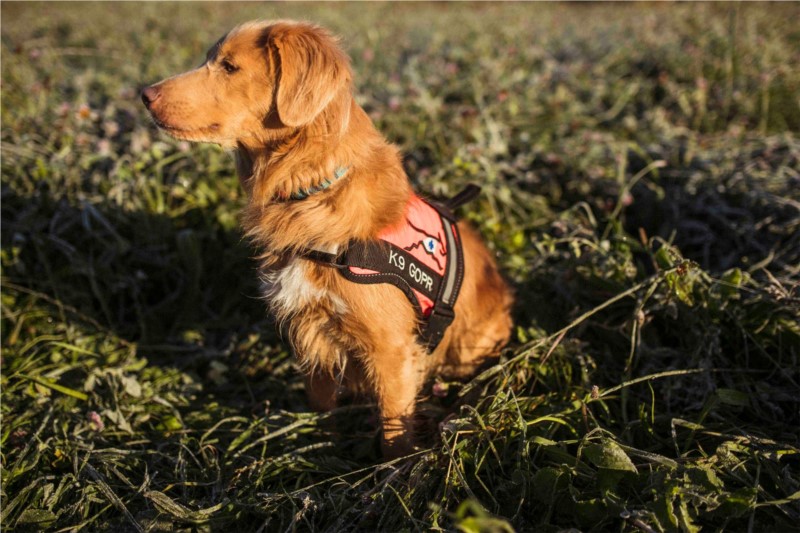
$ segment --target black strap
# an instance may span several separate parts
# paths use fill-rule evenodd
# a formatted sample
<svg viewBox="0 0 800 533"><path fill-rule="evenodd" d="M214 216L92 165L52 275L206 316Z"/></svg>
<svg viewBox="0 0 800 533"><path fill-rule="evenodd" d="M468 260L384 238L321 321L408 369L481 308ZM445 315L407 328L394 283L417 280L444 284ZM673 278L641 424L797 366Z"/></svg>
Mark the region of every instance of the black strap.
<svg viewBox="0 0 800 533"><path fill-rule="evenodd" d="M443 278L407 251L386 241L354 241L340 258L341 264L375 271L379 273L401 278L407 286L424 294L433 301L441 291L439 289ZM371 274L354 274L354 276L374 276Z"/></svg>
<svg viewBox="0 0 800 533"><path fill-rule="evenodd" d="M446 207L452 211L465 204L473 200L479 196L481 191L481 187L470 183L461 191L449 199L442 202Z"/></svg>
<svg viewBox="0 0 800 533"><path fill-rule="evenodd" d="M327 266L340 267L344 266L339 263L339 255L317 250L304 250L301 255L307 259L323 264Z"/></svg>
<svg viewBox="0 0 800 533"><path fill-rule="evenodd" d="M441 342L447 329L453 321L455 317L455 312L450 306L444 305L436 305L429 316L425 327L420 333L420 337L426 346L429 353L432 353Z"/></svg>

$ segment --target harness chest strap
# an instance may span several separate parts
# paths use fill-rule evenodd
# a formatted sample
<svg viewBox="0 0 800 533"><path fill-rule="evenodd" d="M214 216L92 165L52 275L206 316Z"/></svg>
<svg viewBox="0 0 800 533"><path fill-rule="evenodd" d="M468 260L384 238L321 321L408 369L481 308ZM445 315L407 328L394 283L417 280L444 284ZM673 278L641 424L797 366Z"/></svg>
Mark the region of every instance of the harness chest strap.
<svg viewBox="0 0 800 533"><path fill-rule="evenodd" d="M425 201L415 196L409 201L405 225L382 232L378 241L353 241L340 255L312 250L304 254L308 259L337 268L346 279L358 283L389 283L402 290L414 307L422 325L419 332L420 339L430 353L435 350L455 316L454 308L464 276L464 261L460 236L452 209L475 197L480 190L477 186L471 185L443 205Z"/></svg>

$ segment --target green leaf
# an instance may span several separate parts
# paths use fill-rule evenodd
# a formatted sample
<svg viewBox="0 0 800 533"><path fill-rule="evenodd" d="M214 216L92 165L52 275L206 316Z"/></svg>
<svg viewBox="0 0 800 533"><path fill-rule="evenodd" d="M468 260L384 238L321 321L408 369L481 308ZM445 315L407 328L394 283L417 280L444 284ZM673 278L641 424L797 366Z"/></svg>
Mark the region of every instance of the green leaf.
<svg viewBox="0 0 800 533"><path fill-rule="evenodd" d="M537 435L532 440L533 443L542 446L553 446L557 445L557 442Z"/></svg>
<svg viewBox="0 0 800 533"><path fill-rule="evenodd" d="M454 514L457 529L465 533L513 533L514 529L506 520L492 515L487 511L483 507L480 503L472 499L469 499L464 501L459 505Z"/></svg>
<svg viewBox="0 0 800 533"><path fill-rule="evenodd" d="M607 506L603 500L598 498L573 502L572 513L581 525L585 527L595 527L606 518L608 517L608 511Z"/></svg>
<svg viewBox="0 0 800 533"><path fill-rule="evenodd" d="M29 525L47 526L56 520L57 516L51 511L44 509L29 508L22 512L22 513L17 521L17 525Z"/></svg>
<svg viewBox="0 0 800 533"><path fill-rule="evenodd" d="M173 431L177 431L183 428L183 426L179 419L175 416L171 415L164 417L161 421L161 427L164 431L168 432Z"/></svg>
<svg viewBox="0 0 800 533"><path fill-rule="evenodd" d="M36 376L31 376L23 374L19 375L34 382L37 384L42 386L83 401L88 400L88 395L82 392L60 385L54 381Z"/></svg>
<svg viewBox="0 0 800 533"><path fill-rule="evenodd" d="M677 490L672 480L666 482L662 488L660 487L654 490L654 501L652 508L658 520L666 529L677 528L679 524L678 518L675 513L673 503Z"/></svg>
<svg viewBox="0 0 800 533"><path fill-rule="evenodd" d="M691 482L704 488L711 491L718 492L724 488L724 485L715 472L710 466L703 465L696 467L689 467L686 471L686 475Z"/></svg>
<svg viewBox="0 0 800 533"><path fill-rule="evenodd" d="M750 405L750 399L748 394L732 389L720 388L716 390L716 394L720 401L724 404L736 406L745 407Z"/></svg>
<svg viewBox="0 0 800 533"><path fill-rule="evenodd" d="M720 288L723 295L730 298L738 295L740 287L746 279L747 274L743 273L741 269L735 268L724 273L721 279L723 283L722 283Z"/></svg>
<svg viewBox="0 0 800 533"><path fill-rule="evenodd" d="M129 433L133 433L132 427L124 415L118 410L106 409L100 414L105 418L109 420L114 424L120 429Z"/></svg>
<svg viewBox="0 0 800 533"><path fill-rule="evenodd" d="M555 500L559 492L563 491L568 483L567 477L561 470L551 467L545 467L538 470L534 476L533 481L533 493L535 498L539 501L550 504Z"/></svg>
<svg viewBox="0 0 800 533"><path fill-rule="evenodd" d="M630 475L629 472L622 470L613 470L605 468L599 468L597 475L597 487L605 496L607 492L614 490L620 482L625 476Z"/></svg>
<svg viewBox="0 0 800 533"><path fill-rule="evenodd" d="M670 255L669 251L667 246L661 246L654 255L655 260L659 267L666 270L675 266L675 262Z"/></svg>
<svg viewBox="0 0 800 533"><path fill-rule="evenodd" d="M676 272L671 272L666 275L666 280L669 287L673 293L680 301L689 306L694 306L694 300L692 294L693 284L689 277L685 274L681 275Z"/></svg>
<svg viewBox="0 0 800 533"><path fill-rule="evenodd" d="M178 503L162 492L158 491L145 491L144 496L161 512L168 515L174 519L183 522L195 524L200 524L208 521L210 517L229 503L227 499L209 508L197 510L192 510Z"/></svg>
<svg viewBox="0 0 800 533"><path fill-rule="evenodd" d="M469 517L456 524L457 529L465 533L514 533L514 529L507 521L500 518L490 517Z"/></svg>
<svg viewBox="0 0 800 533"><path fill-rule="evenodd" d="M679 496L679 506L678 504L679 512L678 517L681 529L686 532L691 533L698 533L702 530L694 521L693 513L690 511L686 500L681 493Z"/></svg>
<svg viewBox="0 0 800 533"><path fill-rule="evenodd" d="M142 393L142 388L138 381L133 377L129 376L121 375L120 380L127 394L134 398L140 398Z"/></svg>
<svg viewBox="0 0 800 533"><path fill-rule="evenodd" d="M612 470L617 470L637 473L637 469L629 457L617 443L610 439L605 438L599 443L593 443L584 447L583 451L587 458L597 467Z"/></svg>
<svg viewBox="0 0 800 533"><path fill-rule="evenodd" d="M749 511L755 508L756 504L757 491L755 488L745 487L724 496L718 509L719 513L726 516L740 517Z"/></svg>

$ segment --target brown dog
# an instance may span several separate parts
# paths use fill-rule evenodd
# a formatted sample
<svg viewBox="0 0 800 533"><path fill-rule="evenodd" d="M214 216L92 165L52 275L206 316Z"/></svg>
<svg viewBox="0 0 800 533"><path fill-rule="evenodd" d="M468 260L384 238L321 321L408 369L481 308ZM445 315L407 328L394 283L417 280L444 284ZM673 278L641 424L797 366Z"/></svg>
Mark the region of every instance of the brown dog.
<svg viewBox="0 0 800 533"><path fill-rule="evenodd" d="M350 60L327 31L305 22L250 22L234 29L211 48L203 66L144 89L141 96L157 125L178 139L214 143L235 151L238 178L250 197L243 218L244 229L260 250L261 269L272 311L286 325L297 357L307 373L307 393L313 409L333 409L342 389L369 394L377 400L383 420L383 454L389 458L413 451L413 418L416 397L426 377L438 372L464 378L497 353L509 338L511 295L491 255L474 231L461 222L458 226L465 260L461 290L455 305L455 318L437 347L430 355L417 338L421 320L405 294L390 284L358 284L344 278L336 269L307 257L310 250L339 253L352 243L375 240L382 230L401 223L412 192L396 148L385 141L353 98ZM315 192L303 198L296 191Z"/></svg>

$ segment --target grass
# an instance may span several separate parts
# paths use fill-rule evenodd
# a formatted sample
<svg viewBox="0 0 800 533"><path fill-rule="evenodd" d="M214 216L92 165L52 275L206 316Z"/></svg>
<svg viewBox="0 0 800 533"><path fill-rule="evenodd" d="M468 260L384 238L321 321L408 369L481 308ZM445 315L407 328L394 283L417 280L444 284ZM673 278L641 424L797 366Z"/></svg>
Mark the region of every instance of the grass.
<svg viewBox="0 0 800 533"><path fill-rule="evenodd" d="M2 3L2 511L2 528L19 531L296 531L512 531L796 531L800 512L800 108L798 5L306 4L26 4ZM310 18L340 33L354 61L359 100L383 132L402 147L413 184L430 195L452 194L469 181L482 183L485 195L463 210L494 248L517 293L515 340L500 363L467 383L440 383L419 398L424 449L404 461L381 462L374 406L347 406L323 415L309 413L293 358L264 311L251 251L237 227L243 199L230 156L211 146L187 146L156 131L138 101L137 88L200 63L207 46L237 22L260 17Z"/></svg>

